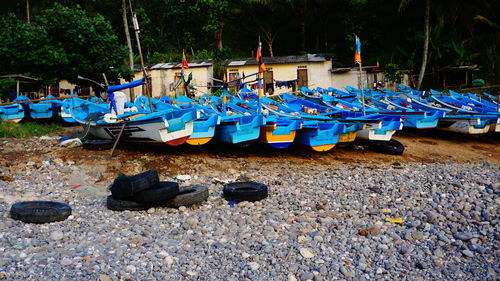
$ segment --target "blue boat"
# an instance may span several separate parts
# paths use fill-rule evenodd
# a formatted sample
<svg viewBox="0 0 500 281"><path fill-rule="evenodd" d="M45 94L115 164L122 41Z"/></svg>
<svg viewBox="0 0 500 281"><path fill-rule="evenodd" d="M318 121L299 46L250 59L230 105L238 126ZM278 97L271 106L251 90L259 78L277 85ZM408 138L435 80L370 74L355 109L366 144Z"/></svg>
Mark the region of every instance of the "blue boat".
<svg viewBox="0 0 500 281"><path fill-rule="evenodd" d="M403 127L403 120L401 116L397 115L391 115L375 113L365 115L361 112L351 111L331 105L322 105L311 102L289 94L283 94L282 97L286 105L298 112L307 112L339 119L343 121L370 120L375 121L367 124L366 128L358 132L357 136L363 139L372 140L389 141L397 130L401 130Z"/></svg>
<svg viewBox="0 0 500 281"><path fill-rule="evenodd" d="M116 109L112 112L109 105L105 104L97 104L81 99L74 97L71 109L71 115L81 125L88 128L90 134L103 139L116 139L121 131L123 131L122 137L123 141L137 142L146 142L161 143L175 146L184 143L191 135L193 131L193 122L197 117L196 109L169 109L156 112L152 112L148 110L141 109L125 111L123 114L115 115ZM125 84L107 87L108 95L116 91L141 85L145 80L142 79Z"/></svg>
<svg viewBox="0 0 500 281"><path fill-rule="evenodd" d="M215 129L218 124L220 124L221 117L210 109L199 105L189 98L184 96L179 96L175 105L173 103L171 99L167 97L163 97L159 100L152 98L152 102L156 112L157 111L172 109L189 109L189 108L197 110L198 118L192 122L194 125L193 132L190 137L186 141L186 143L192 145L202 145L207 143L214 138ZM150 107L146 97L142 96L136 99L134 103L136 107L147 109Z"/></svg>
<svg viewBox="0 0 500 281"><path fill-rule="evenodd" d="M224 91L223 97L209 96L205 96L200 100L212 108L215 113L221 116L221 120L215 131L215 139L220 142L238 145L244 147L258 141L260 134L260 126L265 125L265 117L261 114L256 114L249 110L240 107L230 102L223 102L223 98L229 100L230 96Z"/></svg>
<svg viewBox="0 0 500 281"><path fill-rule="evenodd" d="M30 117L34 119L49 119L55 116L55 114L59 108L60 104L52 100L49 100L45 101L41 101L37 103L29 103ZM48 99L54 98L54 96L50 95L49 95L45 98Z"/></svg>
<svg viewBox="0 0 500 281"><path fill-rule="evenodd" d="M9 105L6 105L0 106L0 120L10 121L11 122L17 123L21 121L25 116L25 112L23 106L20 104L13 104Z"/></svg>
<svg viewBox="0 0 500 281"><path fill-rule="evenodd" d="M498 119L494 116L469 110L469 108L462 108L449 104L444 101L440 101L432 98L432 92L418 91L412 89L404 85L400 84L398 87L404 96L407 103L411 104L412 107L416 107L423 110L436 111L441 111L446 112L446 116L439 120L437 129L465 134L486 134L490 129L490 123L498 124ZM499 126L496 124L495 128Z"/></svg>

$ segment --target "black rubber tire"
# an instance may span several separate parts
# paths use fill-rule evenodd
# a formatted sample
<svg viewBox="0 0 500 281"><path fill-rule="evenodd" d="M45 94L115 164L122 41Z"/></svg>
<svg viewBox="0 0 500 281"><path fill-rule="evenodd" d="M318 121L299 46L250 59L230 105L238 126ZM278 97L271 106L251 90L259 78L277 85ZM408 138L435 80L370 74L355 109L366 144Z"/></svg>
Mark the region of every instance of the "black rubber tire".
<svg viewBox="0 0 500 281"><path fill-rule="evenodd" d="M84 140L82 143L82 145L83 149L92 150L107 150L112 149L113 145L114 145L114 141L110 140L98 139L94 140Z"/></svg>
<svg viewBox="0 0 500 281"><path fill-rule="evenodd" d="M106 205L109 210L118 211L139 211L146 210L152 207L152 206L148 204L144 204L132 201L120 200L114 198L111 195L107 197Z"/></svg>
<svg viewBox="0 0 500 281"><path fill-rule="evenodd" d="M110 190L114 198L120 200L128 200L133 201L137 193L150 189L154 189L158 187L160 182L158 174L156 171L149 171L132 176L119 175L114 181L110 187Z"/></svg>
<svg viewBox="0 0 500 281"><path fill-rule="evenodd" d="M264 199L268 196L268 188L265 184L254 182L248 181L250 182L237 182L231 183L224 185L223 190L223 194L225 199L229 201L237 201L235 202L247 201L251 202L258 201Z"/></svg>
<svg viewBox="0 0 500 281"><path fill-rule="evenodd" d="M67 204L59 202L49 201L26 201L13 204L10 210L10 215L13 219L22 221L26 223L46 223L53 222L62 221L66 219L71 215L72 211L71 207Z"/></svg>
<svg viewBox="0 0 500 281"><path fill-rule="evenodd" d="M184 206L189 206L203 202L207 200L209 193L208 187L201 185L191 185L187 186L179 187L180 193L176 197L168 201L165 205L166 207L177 208Z"/></svg>
<svg viewBox="0 0 500 281"><path fill-rule="evenodd" d="M156 188L144 190L135 194L132 200L140 203L151 204L155 204L164 203L169 200L175 198L180 192L178 183L174 182L162 181Z"/></svg>
<svg viewBox="0 0 500 281"><path fill-rule="evenodd" d="M392 140L388 141L377 141L371 142L370 147L371 150L373 151L391 155L402 155L404 151L405 148L403 144L396 140Z"/></svg>

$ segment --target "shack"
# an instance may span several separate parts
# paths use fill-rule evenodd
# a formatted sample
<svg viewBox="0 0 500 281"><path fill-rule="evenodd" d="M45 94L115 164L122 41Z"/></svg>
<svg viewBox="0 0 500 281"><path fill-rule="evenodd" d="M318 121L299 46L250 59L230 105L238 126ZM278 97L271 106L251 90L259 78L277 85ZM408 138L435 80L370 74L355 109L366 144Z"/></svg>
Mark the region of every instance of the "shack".
<svg viewBox="0 0 500 281"><path fill-rule="evenodd" d="M175 96L181 88L178 86L178 82L181 76L182 70L182 62L170 62L168 63L160 63L146 66L146 69L151 78L152 93L153 97L170 96ZM194 60L188 62L189 67L184 69L184 75L186 80L190 74L192 74L192 78L189 85L192 86L195 95L199 96L205 93L209 93L210 86L213 84L213 60ZM143 77L143 73L140 67L136 66L134 70L135 77L134 80L139 79ZM143 89L137 87L134 91L134 96L143 95ZM125 94L130 98L129 90L124 90Z"/></svg>

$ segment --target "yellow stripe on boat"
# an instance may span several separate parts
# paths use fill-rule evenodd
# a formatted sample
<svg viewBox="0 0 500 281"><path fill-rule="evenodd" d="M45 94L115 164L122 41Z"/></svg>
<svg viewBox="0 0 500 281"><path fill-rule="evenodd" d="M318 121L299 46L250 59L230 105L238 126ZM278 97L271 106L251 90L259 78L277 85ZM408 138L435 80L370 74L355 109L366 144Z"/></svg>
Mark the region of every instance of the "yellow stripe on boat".
<svg viewBox="0 0 500 281"><path fill-rule="evenodd" d="M290 134L286 135L273 135L273 132L275 127L273 126L261 126L261 131L259 139L262 142L268 143L285 142L293 142L295 138L296 134L296 131L290 131Z"/></svg>
<svg viewBox="0 0 500 281"><path fill-rule="evenodd" d="M357 131L353 131L348 133L340 134L338 142L352 142L356 139L357 133Z"/></svg>
<svg viewBox="0 0 500 281"><path fill-rule="evenodd" d="M330 150L336 145L334 144L327 144L329 145L325 145L311 146L311 147L314 151L321 152L325 152Z"/></svg>
<svg viewBox="0 0 500 281"><path fill-rule="evenodd" d="M203 145L209 142L212 138L213 137L205 137L203 138L191 138L186 141L187 144L192 145Z"/></svg>

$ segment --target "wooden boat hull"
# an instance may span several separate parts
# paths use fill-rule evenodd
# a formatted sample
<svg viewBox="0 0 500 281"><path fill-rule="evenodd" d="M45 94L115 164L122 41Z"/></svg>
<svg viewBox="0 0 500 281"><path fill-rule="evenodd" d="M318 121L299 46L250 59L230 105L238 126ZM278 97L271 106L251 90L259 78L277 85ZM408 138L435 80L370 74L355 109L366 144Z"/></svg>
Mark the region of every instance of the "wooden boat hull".
<svg viewBox="0 0 500 281"><path fill-rule="evenodd" d="M324 123L319 125L319 126L314 128L310 127L306 127L300 130L297 135L297 142L301 144L309 146L315 151L321 152L325 152L331 150L338 142L340 134L345 133L345 125L338 123Z"/></svg>
<svg viewBox="0 0 500 281"><path fill-rule="evenodd" d="M489 120L476 119L462 120L461 119L457 120L449 118L445 118L440 120L438 124L438 129L440 130L447 131L464 134L484 134L488 132L490 128Z"/></svg>
<svg viewBox="0 0 500 281"><path fill-rule="evenodd" d="M220 121L220 117L215 115L210 117L206 120L194 120L194 127L193 132L189 139L186 142L187 144L192 145L202 145L207 143L214 137L215 133L215 129L217 125Z"/></svg>
<svg viewBox="0 0 500 281"><path fill-rule="evenodd" d="M163 143L174 146L180 145L187 141L187 140L191 135L193 131L193 121L186 122L184 128L182 129L170 132L168 130L168 120L163 121L160 117L155 120L148 120L144 122L129 122L125 128L121 138L122 141L137 142L146 142ZM89 133L99 138L106 139L116 139L122 127L121 121L116 123L108 124L91 124L89 131Z"/></svg>
<svg viewBox="0 0 500 281"><path fill-rule="evenodd" d="M260 136L259 141L267 144L272 147L276 149L284 149L288 147L292 144L295 139L296 131L294 130L286 132L279 132L275 125L265 125L261 127L260 132Z"/></svg>
<svg viewBox="0 0 500 281"><path fill-rule="evenodd" d="M16 123L20 122L25 116L25 112L22 106L17 104L12 105L0 106L0 119L3 120L11 122Z"/></svg>
<svg viewBox="0 0 500 281"><path fill-rule="evenodd" d="M31 118L36 119L48 119L52 118L54 114L54 110L52 104L50 103L39 103L37 104L29 104L30 114Z"/></svg>
<svg viewBox="0 0 500 281"><path fill-rule="evenodd" d="M340 135L339 138L338 142L344 143L348 142L352 142L356 139L357 135L357 131L355 131L353 132L345 133Z"/></svg>
<svg viewBox="0 0 500 281"><path fill-rule="evenodd" d="M374 129L373 126L368 126L364 129L359 131L357 135L360 139L370 140L383 141L389 141L397 130L401 130L403 127L403 121L383 121L380 127Z"/></svg>
<svg viewBox="0 0 500 281"><path fill-rule="evenodd" d="M217 126L215 130L215 139L220 142L234 144L247 143L258 140L260 133L260 126L262 123L262 116L244 116L233 120L229 120L221 121L220 125Z"/></svg>

